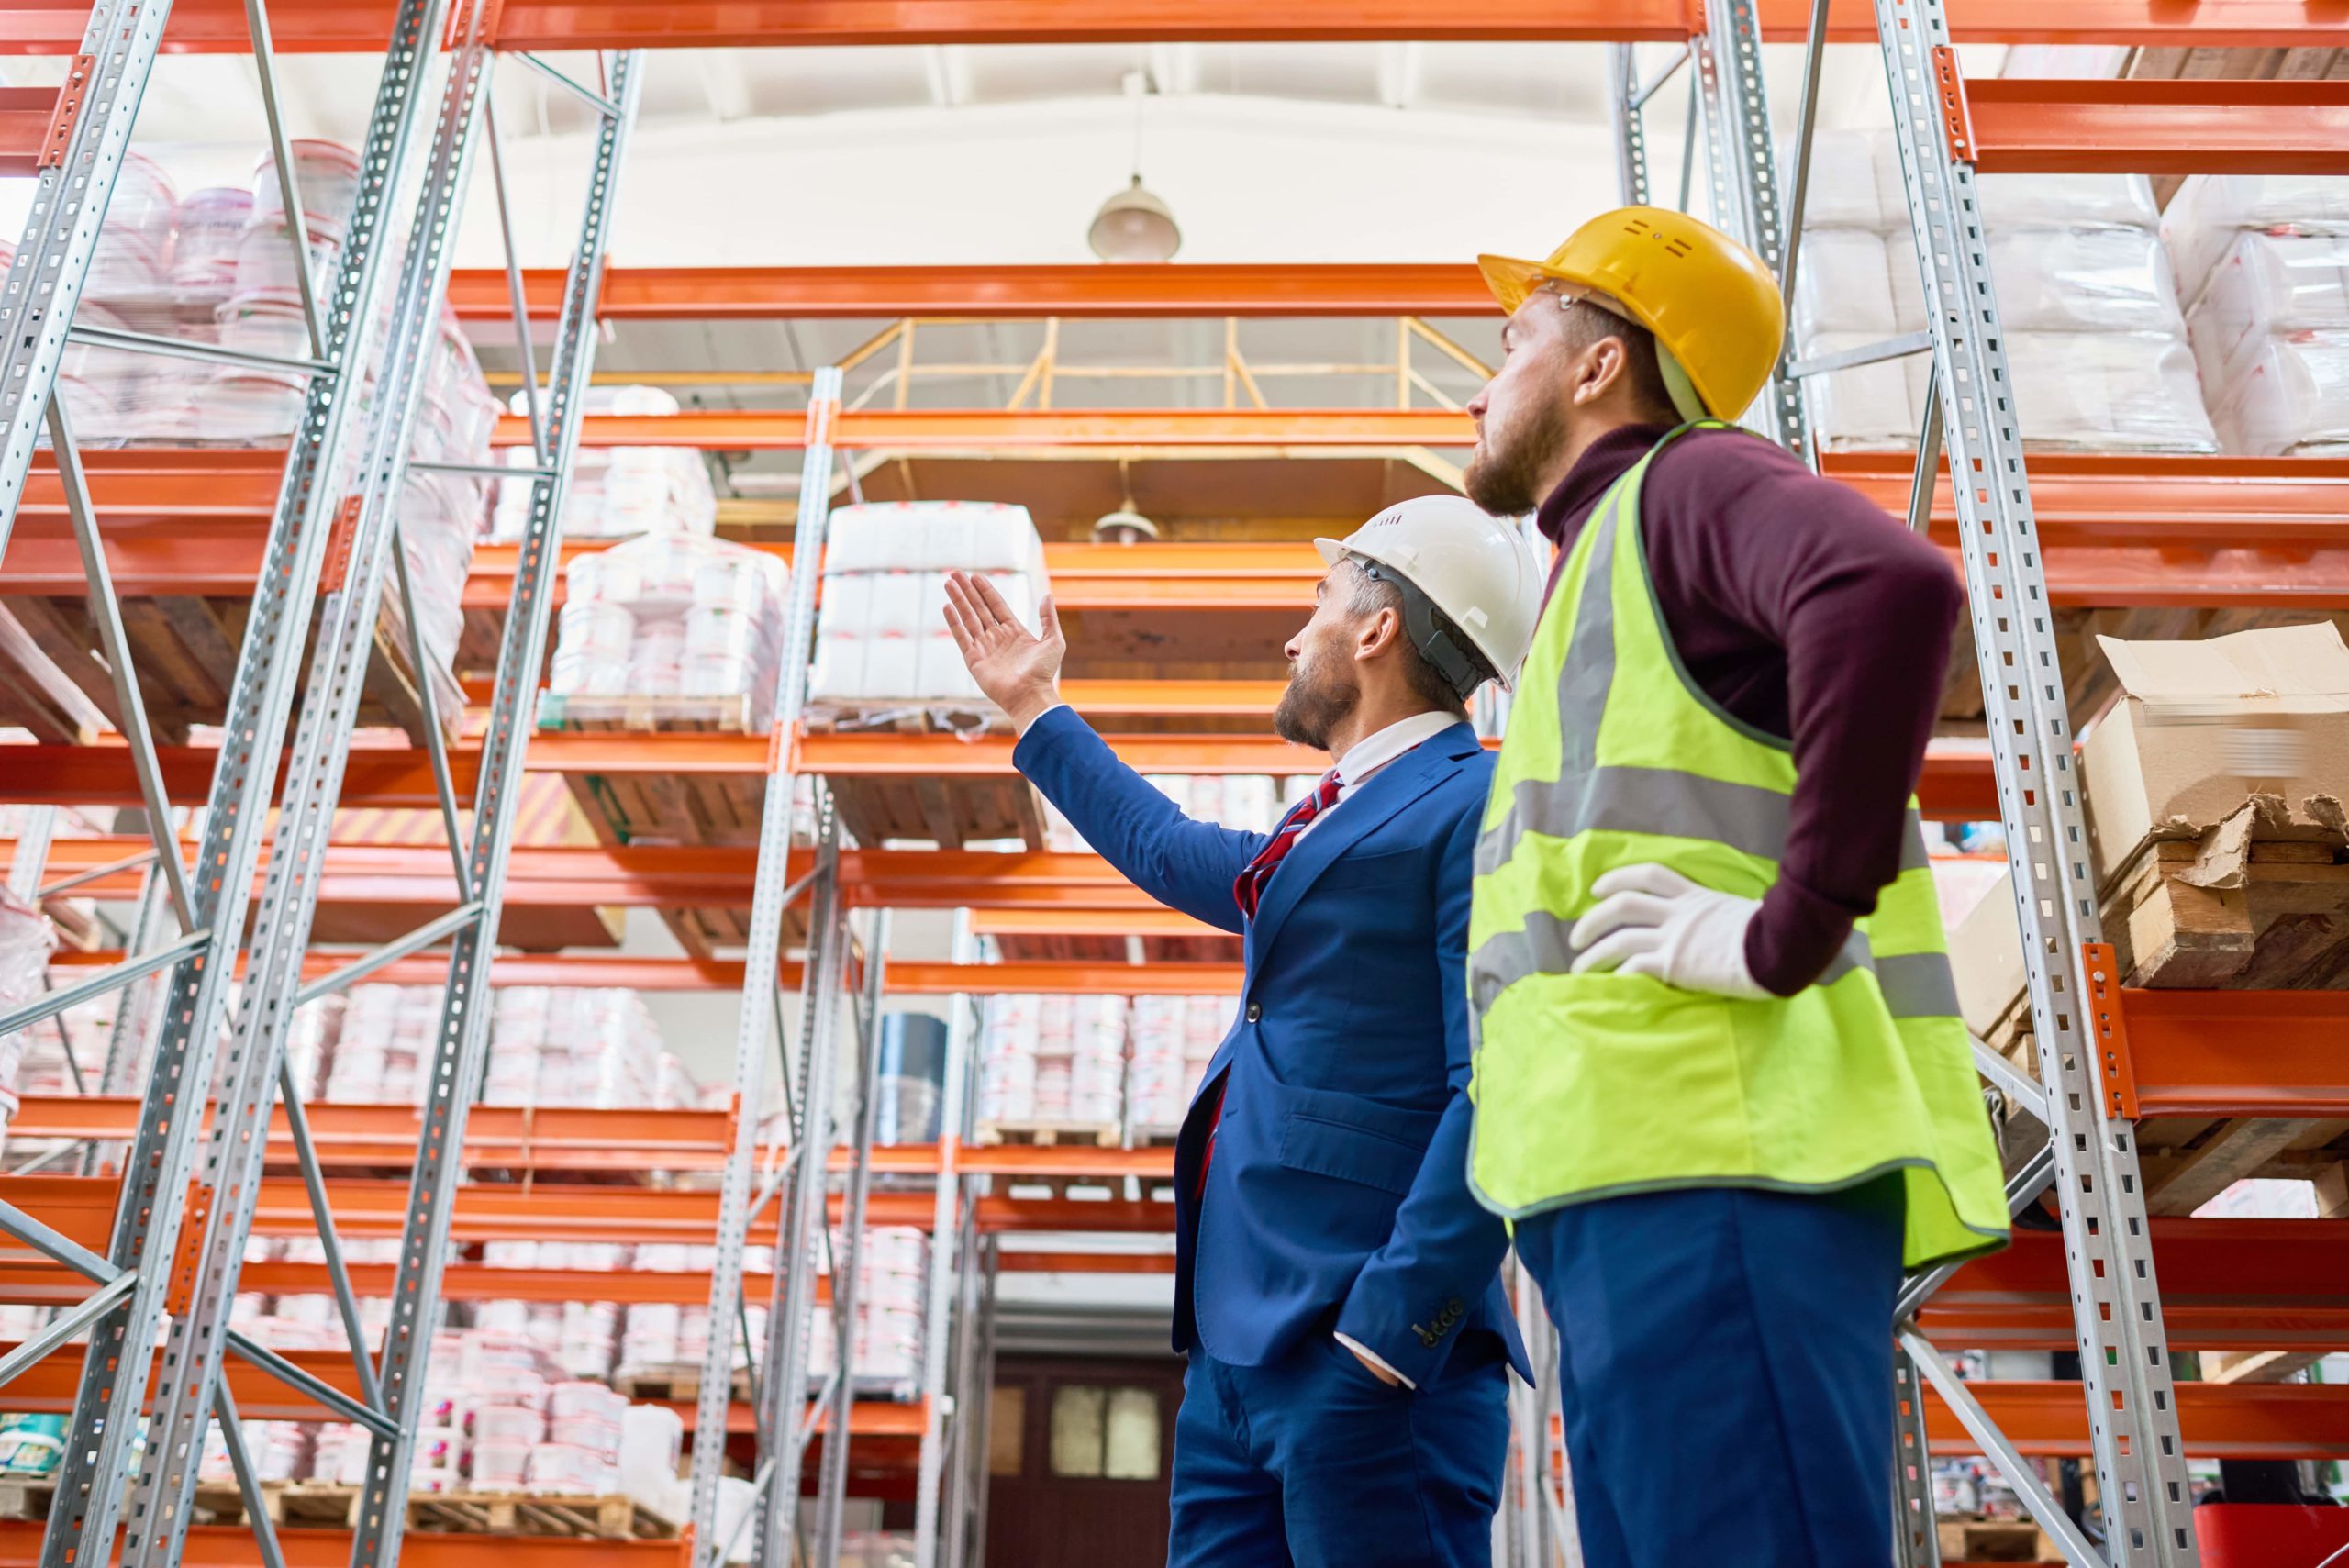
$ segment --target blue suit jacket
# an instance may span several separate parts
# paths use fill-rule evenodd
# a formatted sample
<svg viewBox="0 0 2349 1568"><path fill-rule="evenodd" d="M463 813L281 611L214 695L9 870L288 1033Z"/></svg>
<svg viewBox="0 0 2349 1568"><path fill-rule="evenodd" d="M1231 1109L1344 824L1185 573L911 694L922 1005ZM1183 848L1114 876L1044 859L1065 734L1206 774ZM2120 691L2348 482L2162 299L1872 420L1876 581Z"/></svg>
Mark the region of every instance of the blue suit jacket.
<svg viewBox="0 0 2349 1568"><path fill-rule="evenodd" d="M1064 706L1036 720L1016 748L1015 763L1107 860L1155 899L1244 939L1245 976L1239 1015L1208 1067L1178 1140L1175 1344L1242 1366L1270 1362L1326 1320L1424 1388L1464 1334L1484 1329L1499 1336L1520 1375L1531 1376L1497 1272L1508 1242L1502 1222L1474 1201L1465 1184L1471 1115L1465 951L1475 840L1494 764L1466 723L1446 730L1380 770L1292 848L1264 888L1255 919L1242 922L1231 888L1268 837L1193 820L1115 756L1091 728ZM1224 1107L1203 1204L1194 1195L1219 1084Z"/></svg>

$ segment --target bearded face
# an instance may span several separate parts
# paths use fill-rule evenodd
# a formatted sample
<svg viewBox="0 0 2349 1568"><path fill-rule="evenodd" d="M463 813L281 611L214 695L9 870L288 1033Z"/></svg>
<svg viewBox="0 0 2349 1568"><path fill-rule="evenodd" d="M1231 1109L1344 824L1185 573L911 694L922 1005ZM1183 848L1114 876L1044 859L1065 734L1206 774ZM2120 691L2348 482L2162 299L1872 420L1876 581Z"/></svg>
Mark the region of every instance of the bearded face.
<svg viewBox="0 0 2349 1568"><path fill-rule="evenodd" d="M1273 715L1273 729L1283 740L1319 751L1329 751L1331 734L1357 708L1363 693L1350 659L1344 657L1340 639L1320 624L1325 617L1318 613L1292 663L1289 682Z"/></svg>

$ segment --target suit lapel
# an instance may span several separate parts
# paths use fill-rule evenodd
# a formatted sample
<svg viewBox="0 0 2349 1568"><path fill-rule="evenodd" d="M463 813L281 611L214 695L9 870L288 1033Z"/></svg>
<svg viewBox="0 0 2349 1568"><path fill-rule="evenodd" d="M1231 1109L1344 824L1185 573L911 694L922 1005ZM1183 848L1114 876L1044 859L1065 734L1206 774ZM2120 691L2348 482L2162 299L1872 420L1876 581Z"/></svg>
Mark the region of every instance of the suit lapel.
<svg viewBox="0 0 2349 1568"><path fill-rule="evenodd" d="M1457 770L1461 758L1473 755L1478 745L1473 728L1464 723L1442 731L1383 769L1331 809L1330 817L1297 841L1265 885L1256 917L1247 927L1245 955L1251 975L1291 912L1321 873L1355 844Z"/></svg>

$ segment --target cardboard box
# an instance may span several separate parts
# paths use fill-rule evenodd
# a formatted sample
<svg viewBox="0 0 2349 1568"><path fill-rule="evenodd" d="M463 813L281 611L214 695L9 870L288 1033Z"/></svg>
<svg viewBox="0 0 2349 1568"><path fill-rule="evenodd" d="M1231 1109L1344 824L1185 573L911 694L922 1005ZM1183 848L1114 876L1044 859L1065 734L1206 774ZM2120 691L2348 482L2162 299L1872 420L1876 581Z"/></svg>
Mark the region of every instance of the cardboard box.
<svg viewBox="0 0 2349 1568"><path fill-rule="evenodd" d="M1949 927L1949 953L1962 1018L1970 1032L2002 1049L2015 1031L2009 1023L2028 987L2020 926L2013 904L2011 872L2006 870L1961 920Z"/></svg>
<svg viewBox="0 0 2349 1568"><path fill-rule="evenodd" d="M2090 735L2079 757L2099 891L2153 838L2196 838L2244 808L2255 795L2277 797L2290 820L2337 828L2349 790L2349 650L2333 624L2321 623L2246 631L2201 641L2132 641L2099 637L2124 697Z"/></svg>

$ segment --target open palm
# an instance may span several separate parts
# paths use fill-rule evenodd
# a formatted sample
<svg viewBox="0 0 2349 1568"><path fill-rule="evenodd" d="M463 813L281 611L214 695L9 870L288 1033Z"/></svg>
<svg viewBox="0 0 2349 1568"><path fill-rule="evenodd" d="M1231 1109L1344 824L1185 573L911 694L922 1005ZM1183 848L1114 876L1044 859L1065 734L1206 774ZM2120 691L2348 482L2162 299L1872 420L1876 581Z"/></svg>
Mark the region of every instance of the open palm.
<svg viewBox="0 0 2349 1568"><path fill-rule="evenodd" d="M1022 626L1001 594L987 578L954 571L946 576L946 622L977 684L1020 728L1059 701L1058 680L1067 648L1051 595L1044 596L1040 608L1041 638Z"/></svg>

